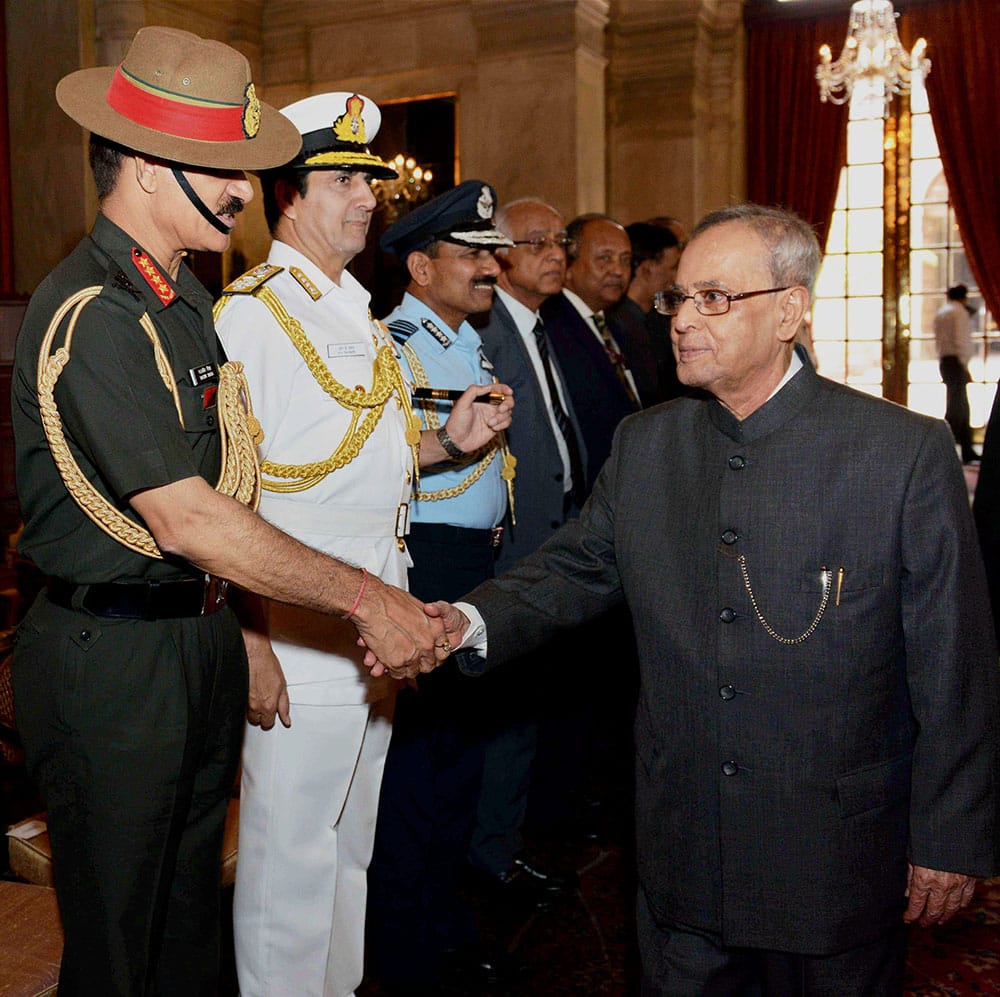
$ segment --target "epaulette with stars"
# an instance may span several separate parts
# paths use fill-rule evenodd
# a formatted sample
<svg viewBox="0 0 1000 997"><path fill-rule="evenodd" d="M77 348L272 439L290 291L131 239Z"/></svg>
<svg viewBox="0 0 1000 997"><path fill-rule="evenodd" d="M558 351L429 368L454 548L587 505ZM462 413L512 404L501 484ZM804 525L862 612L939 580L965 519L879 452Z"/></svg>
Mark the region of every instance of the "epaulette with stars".
<svg viewBox="0 0 1000 997"><path fill-rule="evenodd" d="M449 348L452 344L452 341L443 330L441 330L433 321L425 317L421 319L421 323L425 330L445 349Z"/></svg>
<svg viewBox="0 0 1000 997"><path fill-rule="evenodd" d="M284 269L281 267L265 263L261 263L239 277L224 288L222 294L253 294L268 281Z"/></svg>
<svg viewBox="0 0 1000 997"><path fill-rule="evenodd" d="M289 273L302 288L310 297L313 301L317 301L322 297L322 293L306 273L296 266L290 266Z"/></svg>

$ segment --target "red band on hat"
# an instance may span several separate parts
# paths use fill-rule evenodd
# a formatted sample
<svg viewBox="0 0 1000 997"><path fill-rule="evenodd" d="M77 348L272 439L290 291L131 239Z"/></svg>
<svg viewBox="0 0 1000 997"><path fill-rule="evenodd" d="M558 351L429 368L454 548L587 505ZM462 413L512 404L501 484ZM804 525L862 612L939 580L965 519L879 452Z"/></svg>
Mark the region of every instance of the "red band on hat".
<svg viewBox="0 0 1000 997"><path fill-rule="evenodd" d="M106 96L109 106L136 124L177 137L208 141L227 142L247 139L243 125L244 105L208 106L201 103L191 103L178 96L161 96L144 89L128 77L119 66L112 78Z"/></svg>

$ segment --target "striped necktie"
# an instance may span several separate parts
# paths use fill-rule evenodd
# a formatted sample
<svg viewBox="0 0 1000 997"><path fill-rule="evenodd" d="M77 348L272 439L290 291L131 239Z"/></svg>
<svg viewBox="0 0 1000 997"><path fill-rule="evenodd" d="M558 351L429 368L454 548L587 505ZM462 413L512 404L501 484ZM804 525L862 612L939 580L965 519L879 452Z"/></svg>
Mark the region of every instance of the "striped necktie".
<svg viewBox="0 0 1000 997"><path fill-rule="evenodd" d="M612 339L605 317L602 312L593 312L592 318L602 340L609 359L628 396L636 409L641 408L641 404L627 374L627 369L624 357Z"/></svg>

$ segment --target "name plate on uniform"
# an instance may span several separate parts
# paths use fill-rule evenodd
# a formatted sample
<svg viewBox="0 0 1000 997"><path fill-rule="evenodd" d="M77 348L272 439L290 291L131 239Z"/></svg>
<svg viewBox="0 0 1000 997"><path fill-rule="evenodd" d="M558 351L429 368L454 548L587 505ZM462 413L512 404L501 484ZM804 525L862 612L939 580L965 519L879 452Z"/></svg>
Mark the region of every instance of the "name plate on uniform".
<svg viewBox="0 0 1000 997"><path fill-rule="evenodd" d="M367 356L366 344L362 341L357 342L345 343L327 343L327 359L334 359L348 357Z"/></svg>
<svg viewBox="0 0 1000 997"><path fill-rule="evenodd" d="M217 381L219 374L217 364L209 362L190 369L188 370L190 381L193 387L197 387L209 381Z"/></svg>

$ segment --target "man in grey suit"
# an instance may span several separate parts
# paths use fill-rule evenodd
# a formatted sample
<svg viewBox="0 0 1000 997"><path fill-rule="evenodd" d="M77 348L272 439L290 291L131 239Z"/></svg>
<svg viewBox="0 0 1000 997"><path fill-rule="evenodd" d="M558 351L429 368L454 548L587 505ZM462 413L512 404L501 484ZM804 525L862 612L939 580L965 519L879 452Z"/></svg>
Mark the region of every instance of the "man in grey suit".
<svg viewBox="0 0 1000 997"><path fill-rule="evenodd" d="M504 571L546 541L582 504L585 485L585 455L569 394L538 311L544 301L561 290L566 268L564 220L554 208L538 199L527 198L507 203L497 212L496 225L515 245L496 254L501 270L488 323L480 331L483 347L499 380L516 387L519 419L507 432L509 446L517 458L516 523L509 513L504 541L497 554L497 571ZM543 866L524 853L522 832L538 739L539 696L525 697L522 676L527 668L538 674L552 654L551 649L522 659L515 670L496 673L479 689L487 740L476 822L469 849L469 865L492 879L502 894L523 896L541 905L575 885L575 877Z"/></svg>
<svg viewBox="0 0 1000 997"><path fill-rule="evenodd" d="M489 668L622 600L629 606L639 646L641 689L635 727L637 762L638 928L645 995L738 994L755 987L767 994L900 994L907 923L940 924L971 900L977 878L996 874L997 661L982 570L961 472L947 425L820 378L793 345L819 265L819 248L809 226L780 209L738 204L704 218L684 253L669 303L680 379L710 394L680 399L625 420L584 512L510 574L473 590L463 611L440 603L452 643L486 644Z"/></svg>

